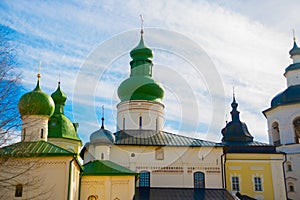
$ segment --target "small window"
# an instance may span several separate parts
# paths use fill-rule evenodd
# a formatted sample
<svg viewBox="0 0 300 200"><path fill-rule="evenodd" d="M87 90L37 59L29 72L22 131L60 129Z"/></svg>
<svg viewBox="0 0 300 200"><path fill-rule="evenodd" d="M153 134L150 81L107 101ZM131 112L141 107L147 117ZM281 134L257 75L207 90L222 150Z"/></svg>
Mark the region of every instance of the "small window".
<svg viewBox="0 0 300 200"><path fill-rule="evenodd" d="M142 129L142 116L140 116L139 119L139 128Z"/></svg>
<svg viewBox="0 0 300 200"><path fill-rule="evenodd" d="M44 131L45 130L41 129L41 138L44 138Z"/></svg>
<svg viewBox="0 0 300 200"><path fill-rule="evenodd" d="M280 138L279 125L277 122L274 122L272 125L272 131L273 145L277 146L281 144Z"/></svg>
<svg viewBox="0 0 300 200"><path fill-rule="evenodd" d="M294 128L295 139L295 143L300 143L300 118L296 118L293 122Z"/></svg>
<svg viewBox="0 0 300 200"><path fill-rule="evenodd" d="M16 184L15 197L22 197L23 187L23 185L22 184L18 184L17 186Z"/></svg>
<svg viewBox="0 0 300 200"><path fill-rule="evenodd" d="M195 172L194 175L194 188L205 188L205 174L202 172Z"/></svg>
<svg viewBox="0 0 300 200"><path fill-rule="evenodd" d="M123 118L122 130L125 130L125 118Z"/></svg>
<svg viewBox="0 0 300 200"><path fill-rule="evenodd" d="M147 171L144 171L140 172L140 174L139 187L148 187L149 189L150 185L150 172Z"/></svg>
<svg viewBox="0 0 300 200"><path fill-rule="evenodd" d="M289 185L289 192L294 192L295 190L294 189L294 185L291 183L287 184Z"/></svg>
<svg viewBox="0 0 300 200"><path fill-rule="evenodd" d="M262 185L261 178L259 177L254 177L254 181L255 191L262 191Z"/></svg>
<svg viewBox="0 0 300 200"><path fill-rule="evenodd" d="M101 153L101 160L105 159L104 158L104 153Z"/></svg>
<svg viewBox="0 0 300 200"><path fill-rule="evenodd" d="M232 179L232 190L235 191L240 191L239 188L239 177L235 176L233 176Z"/></svg>
<svg viewBox="0 0 300 200"><path fill-rule="evenodd" d="M159 147L160 148L156 148L155 151L155 159L158 160L164 160L164 149Z"/></svg>
<svg viewBox="0 0 300 200"><path fill-rule="evenodd" d="M287 162L287 171L292 171L292 166L291 162Z"/></svg>

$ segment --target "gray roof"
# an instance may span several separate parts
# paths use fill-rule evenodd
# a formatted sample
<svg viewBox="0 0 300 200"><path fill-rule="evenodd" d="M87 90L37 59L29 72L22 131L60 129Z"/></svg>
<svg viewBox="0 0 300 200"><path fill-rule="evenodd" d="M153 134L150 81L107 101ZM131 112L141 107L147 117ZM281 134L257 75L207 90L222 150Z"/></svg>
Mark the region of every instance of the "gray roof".
<svg viewBox="0 0 300 200"><path fill-rule="evenodd" d="M169 199L176 200L234 200L234 198L229 192L224 189L204 189L184 188L137 188L134 200L165 200Z"/></svg>
<svg viewBox="0 0 300 200"><path fill-rule="evenodd" d="M201 140L201 139L192 138L184 136L166 132L162 131L146 130L127 130L123 131L120 131L114 134L116 135L115 141L115 145L137 145L144 146L142 145L153 146L190 146L194 147L209 146L209 147L216 146L222 146L221 144L213 142Z"/></svg>

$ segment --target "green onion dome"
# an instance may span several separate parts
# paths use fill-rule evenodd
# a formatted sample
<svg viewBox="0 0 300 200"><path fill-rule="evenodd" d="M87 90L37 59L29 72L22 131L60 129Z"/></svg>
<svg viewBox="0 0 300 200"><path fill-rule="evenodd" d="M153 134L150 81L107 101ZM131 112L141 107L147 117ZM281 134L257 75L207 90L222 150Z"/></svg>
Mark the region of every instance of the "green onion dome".
<svg viewBox="0 0 300 200"><path fill-rule="evenodd" d="M66 101L67 97L65 93L61 90L60 86L60 82L59 81L57 90L53 93L51 95L52 99L54 100L55 104L60 104L64 105Z"/></svg>
<svg viewBox="0 0 300 200"><path fill-rule="evenodd" d="M58 114L54 113L51 117L48 123L48 138L62 138L76 140L80 141L80 139L78 136L76 129L77 128L76 126L77 124L72 123L66 116L62 114Z"/></svg>
<svg viewBox="0 0 300 200"><path fill-rule="evenodd" d="M164 90L160 84L155 81L152 77L152 68L153 64L152 61L153 55L152 50L145 45L143 38L143 30L141 30L141 38L139 43L130 53L132 60L130 63L131 68L131 72L130 77L122 82L118 89L118 95L121 102L132 100L144 100L160 102L163 98L164 94Z"/></svg>
<svg viewBox="0 0 300 200"><path fill-rule="evenodd" d="M132 51L131 49L130 55L133 60L141 60L139 59L144 60L149 59L149 60L153 58L153 54L151 49L146 46L143 39L143 35L142 35L139 43Z"/></svg>
<svg viewBox="0 0 300 200"><path fill-rule="evenodd" d="M132 100L144 100L160 102L163 98L164 94L164 90L163 89L152 77L146 76L133 76L129 78L122 82L118 89L118 95L121 101L122 102Z"/></svg>
<svg viewBox="0 0 300 200"><path fill-rule="evenodd" d="M38 115L49 116L49 117L53 114L54 110L54 102L52 98L41 90L39 83L39 79L38 78L37 84L34 90L23 95L20 99L18 105L19 112L21 116L30 115Z"/></svg>
<svg viewBox="0 0 300 200"><path fill-rule="evenodd" d="M67 97L65 93L61 90L60 86L60 82L59 81L57 89L51 96L53 99L55 103L55 109L54 113L49 120L48 125L48 138L62 138L76 140L80 141L80 140L77 133L77 124L71 122L64 114L64 107Z"/></svg>

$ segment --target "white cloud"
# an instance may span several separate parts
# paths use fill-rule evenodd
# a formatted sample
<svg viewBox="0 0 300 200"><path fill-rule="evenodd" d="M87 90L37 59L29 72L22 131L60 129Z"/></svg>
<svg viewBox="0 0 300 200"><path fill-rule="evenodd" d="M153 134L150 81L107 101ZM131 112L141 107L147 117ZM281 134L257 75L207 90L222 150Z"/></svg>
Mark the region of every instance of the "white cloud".
<svg viewBox="0 0 300 200"><path fill-rule="evenodd" d="M107 118L114 118L116 110L114 103L118 102L116 91L118 85L129 73L129 60L128 51L137 44L139 37L138 31L122 41L116 41L99 52L106 54L92 54L87 52L95 52L97 48L118 34L139 27L139 14L143 13L145 20L145 27L158 27L175 31L187 36L206 51L216 68L221 78L220 83L225 89L226 105L222 104L222 98L218 99L219 107L215 108L219 119L217 124L213 124L210 130L220 135L220 130L224 125L224 116L229 115L232 92L232 86L236 86L236 94L241 114L241 120L247 123L249 129L256 139L267 142L266 121L260 112L270 105L271 98L285 87L285 80L282 74L285 67L289 65L290 61L287 53L292 43L289 34L289 29L300 25L300 20L295 16L300 5L293 1L288 3L277 1L248 1L220 1L213 3L205 1L196 2L192 1L171 1L167 3L160 1L97 2L87 1L72 3L38 1L34 3L23 1L17 3L6 2L0 9L3 14L0 23L8 25L20 33L28 36L28 40L23 36L20 43L24 81L27 87L35 84L36 65L39 60L43 61L43 87L48 94L55 90L58 74L61 74L62 87L73 104L72 110L76 116L80 116L80 132L85 139L87 132L96 127L92 120L97 120L94 107L104 103L108 107L112 107ZM197 73L186 58L175 54L177 49L171 49L171 44L169 49L155 49L154 75L166 86L167 90L165 99L167 119L171 121L183 118L184 124L195 126L204 123L209 123L213 116L214 105L211 99L215 92L210 90L211 84L205 75L205 71ZM146 44L154 48L168 44L161 40L160 35L150 35L154 32L150 30L145 35ZM174 70L183 84L179 84L173 77L166 73ZM90 71L81 71L86 63L91 65ZM114 119L108 121L107 127L114 129ZM91 63L83 62L90 56L95 56ZM193 98L185 94L188 87ZM197 122L190 113L197 114ZM94 113L94 118L89 117L88 113ZM84 81L78 89L78 81ZM210 74L212 80L217 74ZM173 131L174 127L165 128ZM174 40L174 45L180 41Z"/></svg>

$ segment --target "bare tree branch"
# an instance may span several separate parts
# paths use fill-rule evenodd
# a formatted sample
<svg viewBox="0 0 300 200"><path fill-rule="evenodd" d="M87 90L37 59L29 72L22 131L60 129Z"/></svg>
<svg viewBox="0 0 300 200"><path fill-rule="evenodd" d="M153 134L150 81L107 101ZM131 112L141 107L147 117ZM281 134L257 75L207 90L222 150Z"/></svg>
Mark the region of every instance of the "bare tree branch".
<svg viewBox="0 0 300 200"><path fill-rule="evenodd" d="M18 92L21 87L20 80L21 75L16 72L17 58L16 50L13 45L10 37L10 33L8 32L8 28L4 26L0 26L0 147L10 144L18 139L19 135L18 133L21 125L21 121L19 115L17 107L18 103Z"/></svg>

